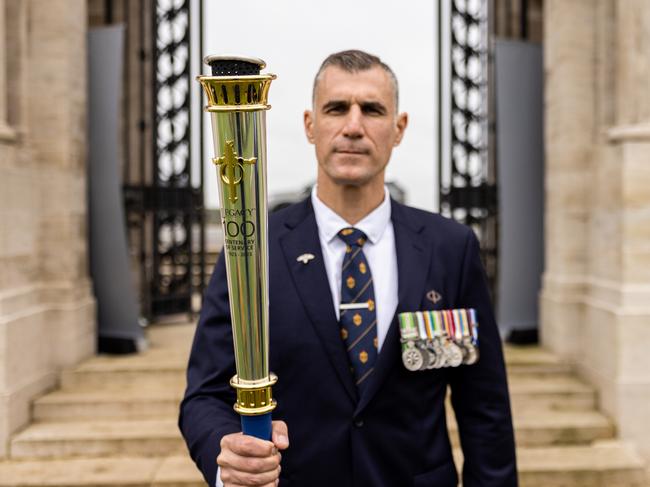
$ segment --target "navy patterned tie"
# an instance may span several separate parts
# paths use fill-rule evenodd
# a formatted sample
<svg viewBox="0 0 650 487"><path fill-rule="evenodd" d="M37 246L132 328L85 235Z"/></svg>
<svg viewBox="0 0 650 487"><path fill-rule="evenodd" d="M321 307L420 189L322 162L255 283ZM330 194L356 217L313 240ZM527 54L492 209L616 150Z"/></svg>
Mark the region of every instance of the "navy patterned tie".
<svg viewBox="0 0 650 487"><path fill-rule="evenodd" d="M367 240L366 236L362 231L355 228L345 228L337 234L346 243L346 251L342 266L342 278L340 316L341 335L347 350L357 386L361 392L368 382L368 377L372 374L377 356L377 340L375 299L371 271L362 249Z"/></svg>

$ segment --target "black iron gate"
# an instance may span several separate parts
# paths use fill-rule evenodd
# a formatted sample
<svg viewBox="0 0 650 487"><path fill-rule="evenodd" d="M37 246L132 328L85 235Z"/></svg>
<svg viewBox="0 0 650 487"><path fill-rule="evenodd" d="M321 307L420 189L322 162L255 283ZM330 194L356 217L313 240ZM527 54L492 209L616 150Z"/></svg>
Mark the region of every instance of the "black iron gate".
<svg viewBox="0 0 650 487"><path fill-rule="evenodd" d="M200 56L200 45L193 44L191 34L193 29L200 28L200 2L185 0L141 0L137 12L125 1L125 11L131 11L134 18L127 18L127 50L137 57L137 62L127 63L132 69L126 76L125 110L125 153L131 156L126 158L123 187L133 266L139 270L140 296L142 315L149 319L172 314L197 312L205 284L204 269L205 265L203 179L201 164L193 162L191 146L191 129L201 117L193 115L200 107L191 107L191 90L196 88L192 78L192 59ZM134 144L140 149L135 153Z"/></svg>
<svg viewBox="0 0 650 487"><path fill-rule="evenodd" d="M440 28L440 47L441 73L448 73L447 77L441 76L441 88L445 88L451 103L447 110L441 110L440 127L449 127L448 131L441 130L440 178L440 209L442 213L472 227L480 240L482 256L493 297L496 302L497 256L497 193L492 120L490 80L491 59L490 54L490 0L451 0L447 3L448 9L439 8ZM448 23L449 31L442 25Z"/></svg>

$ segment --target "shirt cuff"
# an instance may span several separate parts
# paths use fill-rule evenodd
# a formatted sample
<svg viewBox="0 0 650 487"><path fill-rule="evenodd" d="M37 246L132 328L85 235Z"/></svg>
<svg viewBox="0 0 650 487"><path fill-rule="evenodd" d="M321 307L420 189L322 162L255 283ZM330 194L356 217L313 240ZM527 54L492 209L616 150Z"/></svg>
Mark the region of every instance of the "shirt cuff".
<svg viewBox="0 0 650 487"><path fill-rule="evenodd" d="M220 467L218 467L217 470L216 478L215 487L224 487L224 485L220 477Z"/></svg>

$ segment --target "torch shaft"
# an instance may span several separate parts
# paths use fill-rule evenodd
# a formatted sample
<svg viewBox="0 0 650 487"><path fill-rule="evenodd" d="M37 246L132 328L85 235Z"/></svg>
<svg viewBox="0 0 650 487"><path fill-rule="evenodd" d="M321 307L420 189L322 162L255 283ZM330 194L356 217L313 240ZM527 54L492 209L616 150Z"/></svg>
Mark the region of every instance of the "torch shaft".
<svg viewBox="0 0 650 487"><path fill-rule="evenodd" d="M239 380L245 382L256 382L269 377L268 358L268 285L266 166L265 135L265 111L240 112L239 111L211 113L211 117L215 148L217 171L220 193L222 226L224 234L224 244L223 255L226 265L230 298L236 366Z"/></svg>

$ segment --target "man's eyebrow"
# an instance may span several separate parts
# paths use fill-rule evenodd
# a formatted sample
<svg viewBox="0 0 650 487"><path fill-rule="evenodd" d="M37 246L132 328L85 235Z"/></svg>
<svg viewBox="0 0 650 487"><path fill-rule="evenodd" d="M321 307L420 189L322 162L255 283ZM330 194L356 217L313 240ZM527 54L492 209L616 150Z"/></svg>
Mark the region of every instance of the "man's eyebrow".
<svg viewBox="0 0 650 487"><path fill-rule="evenodd" d="M376 101L369 101L367 102L362 102L361 105L362 110L366 111L369 110L374 111L378 113L385 114L387 113L387 108L383 103Z"/></svg>
<svg viewBox="0 0 650 487"><path fill-rule="evenodd" d="M383 115L388 112L387 107L382 103L378 101L362 101L360 104L362 111L367 112L372 112L379 113ZM322 110L327 111L333 109L337 110L346 109L350 108L350 102L346 100L330 100L323 105Z"/></svg>
<svg viewBox="0 0 650 487"><path fill-rule="evenodd" d="M344 100L331 100L329 101L323 105L322 110L335 109L348 108L350 103Z"/></svg>

